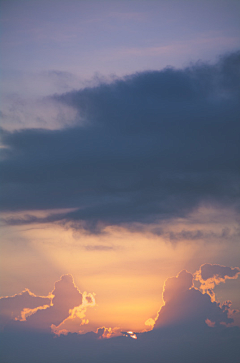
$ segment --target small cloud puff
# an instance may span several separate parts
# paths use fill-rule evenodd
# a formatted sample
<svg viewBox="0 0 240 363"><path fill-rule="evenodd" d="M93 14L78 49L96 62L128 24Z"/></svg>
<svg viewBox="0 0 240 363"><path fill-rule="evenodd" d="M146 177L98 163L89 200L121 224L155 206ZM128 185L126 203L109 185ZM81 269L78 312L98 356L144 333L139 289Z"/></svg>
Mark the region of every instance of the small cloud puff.
<svg viewBox="0 0 240 363"><path fill-rule="evenodd" d="M118 336L121 336L121 329L118 327L111 328L101 327L97 329L97 333L98 339L107 339Z"/></svg>

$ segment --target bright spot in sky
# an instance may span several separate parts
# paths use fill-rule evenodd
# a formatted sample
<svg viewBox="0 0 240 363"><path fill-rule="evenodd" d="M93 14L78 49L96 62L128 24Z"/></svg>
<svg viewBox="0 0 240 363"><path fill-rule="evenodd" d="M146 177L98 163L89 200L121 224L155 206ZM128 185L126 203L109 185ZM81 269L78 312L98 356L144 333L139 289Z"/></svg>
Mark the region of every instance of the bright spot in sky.
<svg viewBox="0 0 240 363"><path fill-rule="evenodd" d="M129 331L127 332L130 337L134 339L138 339L137 338L136 334L131 331Z"/></svg>

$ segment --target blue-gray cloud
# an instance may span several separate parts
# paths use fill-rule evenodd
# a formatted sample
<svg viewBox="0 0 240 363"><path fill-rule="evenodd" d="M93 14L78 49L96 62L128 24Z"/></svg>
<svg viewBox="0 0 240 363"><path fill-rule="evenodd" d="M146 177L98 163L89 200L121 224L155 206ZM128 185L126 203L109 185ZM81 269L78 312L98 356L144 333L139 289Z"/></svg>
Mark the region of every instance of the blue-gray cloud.
<svg viewBox="0 0 240 363"><path fill-rule="evenodd" d="M120 337L109 339L99 339L99 334L92 332L82 335L74 333L66 336L54 337L53 335L30 332L22 332L21 334L11 331L7 331L0 335L2 343L1 356L4 361L9 361L15 363L25 363L32 362L43 363L50 360L53 363L65 363L63 362L75 363L79 362L86 363L94 362L99 363L121 362L156 363L160 361L164 363L190 363L194 362L199 363L205 362L218 363L237 363L239 355L239 344L240 330L238 327L217 329L206 326L205 330L198 331L194 330L189 330L176 327L159 331L155 330L147 333L139 334L137 340L124 337Z"/></svg>
<svg viewBox="0 0 240 363"><path fill-rule="evenodd" d="M26 288L22 293L13 296L7 297L0 297L0 330L2 330L4 326L12 320L21 318L21 313L24 308L31 309L46 305L50 305L51 301L50 297L45 297L37 296L32 293Z"/></svg>
<svg viewBox="0 0 240 363"><path fill-rule="evenodd" d="M221 279L224 281L226 279L237 278L238 274L240 273L240 269L238 267L234 268L224 266L216 264L209 264L207 263L200 266L200 275L201 279L207 281L205 280L216 278Z"/></svg>
<svg viewBox="0 0 240 363"><path fill-rule="evenodd" d="M8 219L6 223L15 224L42 222L69 222L97 233L106 225L130 224L134 222L149 224L162 219L185 215L204 202L217 205L228 206L239 209L240 161L239 137L240 131L240 51L221 58L217 64L211 65L200 63L182 70L169 68L159 71L138 73L113 82L60 95L53 96L54 100L72 106L78 111L79 125L58 130L34 129L27 129L11 132L2 129L2 139L5 147L2 151L1 171L1 207L3 211L18 211L43 209L76 208L72 212L52 214L44 218L38 218L28 214L22 219Z"/></svg>
<svg viewBox="0 0 240 363"><path fill-rule="evenodd" d="M165 305L161 307L155 324L155 328L159 328L171 325L176 327L178 326L187 326L196 329L204 329L207 320L210 320L215 326L223 323L228 324L233 323L234 320L228 316L229 312L229 307L226 305L221 306L220 303L213 301L212 303L210 296L202 293L193 287L193 275L185 270L183 270L175 277L168 278L165 283L163 293L163 298ZM226 267L225 267L227 269L231 269Z"/></svg>

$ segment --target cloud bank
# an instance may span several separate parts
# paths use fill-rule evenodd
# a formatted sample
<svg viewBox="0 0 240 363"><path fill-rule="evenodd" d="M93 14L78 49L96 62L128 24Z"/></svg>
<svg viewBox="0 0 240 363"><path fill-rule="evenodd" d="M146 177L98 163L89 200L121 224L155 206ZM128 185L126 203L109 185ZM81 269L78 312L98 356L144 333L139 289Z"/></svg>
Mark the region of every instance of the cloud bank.
<svg viewBox="0 0 240 363"><path fill-rule="evenodd" d="M199 62L184 69L167 68L161 71L152 71L134 74L111 83L54 96L54 101L74 108L78 113L79 125L58 130L36 129L26 129L10 132L2 129L1 185L2 183L1 204L2 211L29 211L20 218L4 218L8 224L42 223L51 222L70 223L77 228L84 228L97 234L107 225L130 225L134 223L149 224L162 220L186 215L203 204L233 208L239 212L240 158L239 138L240 126L240 51L220 58L218 63L211 65ZM37 210L59 209L76 208L72 211L64 213L51 213L41 218L34 216L30 211Z"/></svg>

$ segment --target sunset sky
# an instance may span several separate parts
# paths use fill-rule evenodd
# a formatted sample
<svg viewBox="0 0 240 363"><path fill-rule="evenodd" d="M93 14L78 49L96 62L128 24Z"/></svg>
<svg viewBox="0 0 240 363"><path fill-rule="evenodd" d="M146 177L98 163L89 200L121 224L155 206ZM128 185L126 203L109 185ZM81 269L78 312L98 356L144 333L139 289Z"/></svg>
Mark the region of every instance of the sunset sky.
<svg viewBox="0 0 240 363"><path fill-rule="evenodd" d="M236 362L240 332L240 225L240 150L239 146L240 124L240 2L236 0L152 0L146 1L28 0L1 0L1 92L0 105L1 127L1 264L0 333L3 339L3 362L45 362L48 355L52 357L50 362L158 362L162 354L163 362ZM80 346L82 350L82 361L79 357Z"/></svg>

